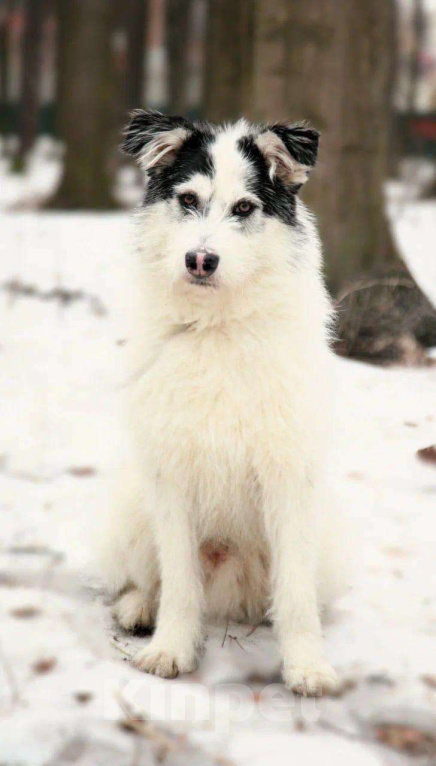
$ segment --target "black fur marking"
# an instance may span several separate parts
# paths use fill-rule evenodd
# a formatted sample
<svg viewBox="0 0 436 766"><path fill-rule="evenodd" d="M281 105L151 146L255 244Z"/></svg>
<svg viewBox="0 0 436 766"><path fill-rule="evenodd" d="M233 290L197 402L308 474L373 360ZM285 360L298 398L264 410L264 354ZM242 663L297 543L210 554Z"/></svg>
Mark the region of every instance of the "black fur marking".
<svg viewBox="0 0 436 766"><path fill-rule="evenodd" d="M310 128L303 124L288 125L281 123L268 125L266 129L272 131L281 139L289 153L301 164L312 167L316 164L320 134L317 130Z"/></svg>
<svg viewBox="0 0 436 766"><path fill-rule="evenodd" d="M186 180L194 174L199 173L212 177L214 171L212 158L207 148L215 136L211 126L206 123L193 123L180 116L169 116L153 110L137 110L132 113L130 122L125 132L121 148L126 153L136 158L140 155L146 145L159 134L179 128L184 128L187 132L186 140L182 144L173 163L169 165L152 167L148 172L148 181L144 204L149 205L161 200L165 200L173 196L175 186Z"/></svg>
<svg viewBox="0 0 436 766"><path fill-rule="evenodd" d="M164 115L157 111L137 109L131 113L131 120L124 133L124 137L121 146L121 150L133 157L137 157L146 145L148 143L160 133L173 130L180 127L190 130L194 127L192 123L180 116L172 116Z"/></svg>
<svg viewBox="0 0 436 766"><path fill-rule="evenodd" d="M287 186L278 178L271 180L267 163L262 153L256 144L253 136L245 136L238 141L238 147L251 166L251 171L247 181L248 187L262 202L263 211L266 215L278 217L285 223L289 225L296 225L296 194L299 187L295 185Z"/></svg>
<svg viewBox="0 0 436 766"><path fill-rule="evenodd" d="M174 163L161 169L152 168L149 172L149 179L144 204L149 205L159 201L171 198L174 193L174 188L197 173L212 177L214 173L213 160L208 148L214 137L213 132L193 127L193 131L180 148Z"/></svg>

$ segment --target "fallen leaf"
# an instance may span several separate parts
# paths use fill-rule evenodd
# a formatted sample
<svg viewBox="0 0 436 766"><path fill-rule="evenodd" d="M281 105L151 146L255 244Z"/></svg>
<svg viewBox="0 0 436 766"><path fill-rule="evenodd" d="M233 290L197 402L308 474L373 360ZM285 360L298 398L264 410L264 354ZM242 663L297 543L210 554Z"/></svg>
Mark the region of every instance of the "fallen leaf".
<svg viewBox="0 0 436 766"><path fill-rule="evenodd" d="M366 676L366 682L370 684L377 685L381 685L389 687L395 686L395 681L388 676L382 673L374 673Z"/></svg>
<svg viewBox="0 0 436 766"><path fill-rule="evenodd" d="M436 464L436 445L431 445L421 449L417 451L417 457L423 461L430 463Z"/></svg>
<svg viewBox="0 0 436 766"><path fill-rule="evenodd" d="M388 546L383 549L384 553L392 557L397 558L403 558L408 556L409 552L406 550L400 547L396 546Z"/></svg>
<svg viewBox="0 0 436 766"><path fill-rule="evenodd" d="M0 572L0 586L4 586L11 587L17 585L17 580L9 574L4 572Z"/></svg>
<svg viewBox="0 0 436 766"><path fill-rule="evenodd" d="M79 692L75 692L74 696L76 700L79 704L87 704L91 700L93 696L91 692L83 691L77 691Z"/></svg>
<svg viewBox="0 0 436 766"><path fill-rule="evenodd" d="M298 732L305 732L307 728L305 723L302 719L297 719L294 724L294 730Z"/></svg>
<svg viewBox="0 0 436 766"><path fill-rule="evenodd" d="M67 473L75 477L81 478L85 478L95 476L97 472L96 469L90 466L78 466L67 469Z"/></svg>
<svg viewBox="0 0 436 766"><path fill-rule="evenodd" d="M21 619L31 619L41 614L41 610L35 606L27 605L29 606L16 607L9 612L15 617Z"/></svg>
<svg viewBox="0 0 436 766"><path fill-rule="evenodd" d="M436 754L436 739L431 735L416 728L410 726L398 724L382 724L375 727L376 737L381 743L400 751L409 753L415 755L431 755Z"/></svg>
<svg viewBox="0 0 436 766"><path fill-rule="evenodd" d="M32 665L32 669L35 674L42 675L49 673L57 664L57 659L53 657L43 658L37 661Z"/></svg>
<svg viewBox="0 0 436 766"><path fill-rule="evenodd" d="M365 475L363 472L359 471L355 470L357 471L351 471L347 474L348 478L359 481L365 479Z"/></svg>

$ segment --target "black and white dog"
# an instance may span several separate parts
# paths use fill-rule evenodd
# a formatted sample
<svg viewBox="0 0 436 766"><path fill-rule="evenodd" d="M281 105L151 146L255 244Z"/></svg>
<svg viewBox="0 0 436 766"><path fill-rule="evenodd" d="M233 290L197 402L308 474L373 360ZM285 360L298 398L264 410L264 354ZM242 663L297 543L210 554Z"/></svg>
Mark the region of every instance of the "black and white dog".
<svg viewBox="0 0 436 766"><path fill-rule="evenodd" d="M128 412L135 453L121 482L121 493L103 537L102 563L108 588L118 596L114 614L125 629L156 624L153 640L136 656L136 667L166 678L194 670L203 643L205 617L257 623L269 616L273 621L282 652L284 683L297 692L317 695L336 684L336 674L323 656L320 617L323 607L335 597L342 582L342 558L324 468L329 433L331 352L328 345L331 308L321 274L321 248L313 218L297 196L317 158L318 132L303 125L283 123L256 127L242 120L232 125L217 126L140 110L134 113L125 135L124 150L138 160L146 175L145 200L135 215L135 242L128 295L132 316L133 383L129 386Z"/></svg>

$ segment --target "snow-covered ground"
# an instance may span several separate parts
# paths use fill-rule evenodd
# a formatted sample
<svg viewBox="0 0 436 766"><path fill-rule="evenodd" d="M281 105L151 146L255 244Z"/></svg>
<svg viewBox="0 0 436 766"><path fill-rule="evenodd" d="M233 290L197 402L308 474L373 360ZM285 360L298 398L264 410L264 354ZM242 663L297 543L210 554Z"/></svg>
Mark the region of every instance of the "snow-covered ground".
<svg viewBox="0 0 436 766"><path fill-rule="evenodd" d="M0 764L81 764L195 764L275 765L293 763L368 766L379 764L430 763L436 752L436 704L434 554L436 519L436 467L418 459L416 451L436 441L436 368L382 369L338 359L337 442L333 461L343 502L355 518L360 562L353 591L339 604L326 631L327 653L344 680L340 695L319 700L297 700L280 685L278 653L270 629L231 625L212 628L206 656L196 674L167 682L138 673L127 660L145 639L121 635L111 624L108 612L88 578L88 544L95 512L105 504L108 468L116 447L113 404L123 350L122 318L117 314L116 301L128 229L127 214L90 215L0 212L0 593ZM400 247L424 289L436 300L436 261L432 247L436 228L434 205L412 202L393 213ZM20 197L4 174L0 176L3 202Z"/></svg>

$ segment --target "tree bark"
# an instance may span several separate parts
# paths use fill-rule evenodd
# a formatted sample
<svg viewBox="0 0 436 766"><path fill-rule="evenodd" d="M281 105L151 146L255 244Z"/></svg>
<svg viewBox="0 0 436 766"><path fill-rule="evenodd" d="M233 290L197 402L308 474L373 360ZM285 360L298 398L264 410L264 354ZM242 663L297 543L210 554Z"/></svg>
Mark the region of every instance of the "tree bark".
<svg viewBox="0 0 436 766"><path fill-rule="evenodd" d="M192 0L166 0L166 45L168 60L168 110L173 113L185 115L189 108L189 45L192 27L192 18L193 4Z"/></svg>
<svg viewBox="0 0 436 766"><path fill-rule="evenodd" d="M411 30L411 47L409 65L408 90L406 104L407 102L407 108L410 113L414 113L417 108L417 101L420 71L420 60L423 49L423 42L425 34L425 16L422 0L413 0L413 4Z"/></svg>
<svg viewBox="0 0 436 766"><path fill-rule="evenodd" d="M327 279L333 291L338 291L346 283L367 272L381 271L392 259L394 250L385 214L384 188L387 172L391 92L391 59L394 47L392 34L395 10L393 1L368 0L364 4L358 0L308 0L303 4L294 1L290 7L286 37L287 105L292 119L309 119L322 133L320 160L313 183L309 182L305 197L317 215L325 248Z"/></svg>
<svg viewBox="0 0 436 766"><path fill-rule="evenodd" d="M0 8L0 101L6 104L8 97L9 75L8 26L9 24L10 2L5 1Z"/></svg>
<svg viewBox="0 0 436 766"><path fill-rule="evenodd" d="M396 10L394 0L257 0L240 0L236 4L225 1L212 4L209 27L207 88L207 116L217 120L233 119L243 113L254 122L284 119L307 120L322 132L319 162L313 177L303 191L303 197L317 215L325 252L327 282L335 295L363 277L366 283L344 295L339 312L339 350L348 355L381 360L405 359L410 350L436 341L436 314L397 254L385 213L384 191L389 162L389 148L392 141L392 101L396 43Z"/></svg>
<svg viewBox="0 0 436 766"><path fill-rule="evenodd" d="M112 194L111 157L117 143L115 125L119 94L111 52L112 37L115 24L115 4L102 0L58 0L57 9L59 26L57 116L57 128L59 135L65 142L65 161L64 174L59 190L50 206L62 208L85 209L106 209L114 206Z"/></svg>
<svg viewBox="0 0 436 766"><path fill-rule="evenodd" d="M144 100L145 65L146 39L146 28L148 5L148 0L123 0L125 7L126 53L125 71L126 89L126 107L127 111L143 106Z"/></svg>
<svg viewBox="0 0 436 766"><path fill-rule="evenodd" d="M328 283L334 291L363 273L384 267L393 258L394 250L384 211L384 184L387 172L391 120L392 64L394 51L395 9L393 1L329 0L240 0L236 4L225 1L212 4L209 29L207 96L207 115L213 119L232 119L243 113L255 122L288 118L296 120L307 119L322 132L320 158L316 173L302 194L317 215L325 248ZM234 10L229 24L230 5Z"/></svg>
<svg viewBox="0 0 436 766"><path fill-rule="evenodd" d="M246 93L245 104L245 113L250 119L261 122L276 121L287 117L286 98L286 27L289 14L289 0L255 0L252 4L252 25L253 29L252 40L252 62L250 76L246 78L244 85Z"/></svg>
<svg viewBox="0 0 436 766"><path fill-rule="evenodd" d="M27 0L25 7L25 26L23 38L21 96L19 111L19 137L20 143L17 161L17 168L22 168L36 140L38 126L40 103L40 87L42 55L42 34L44 19L47 8L46 0Z"/></svg>
<svg viewBox="0 0 436 766"><path fill-rule="evenodd" d="M249 103L252 80L254 12L253 0L210 0L206 37L205 110L206 118L214 121L233 120L241 117Z"/></svg>

